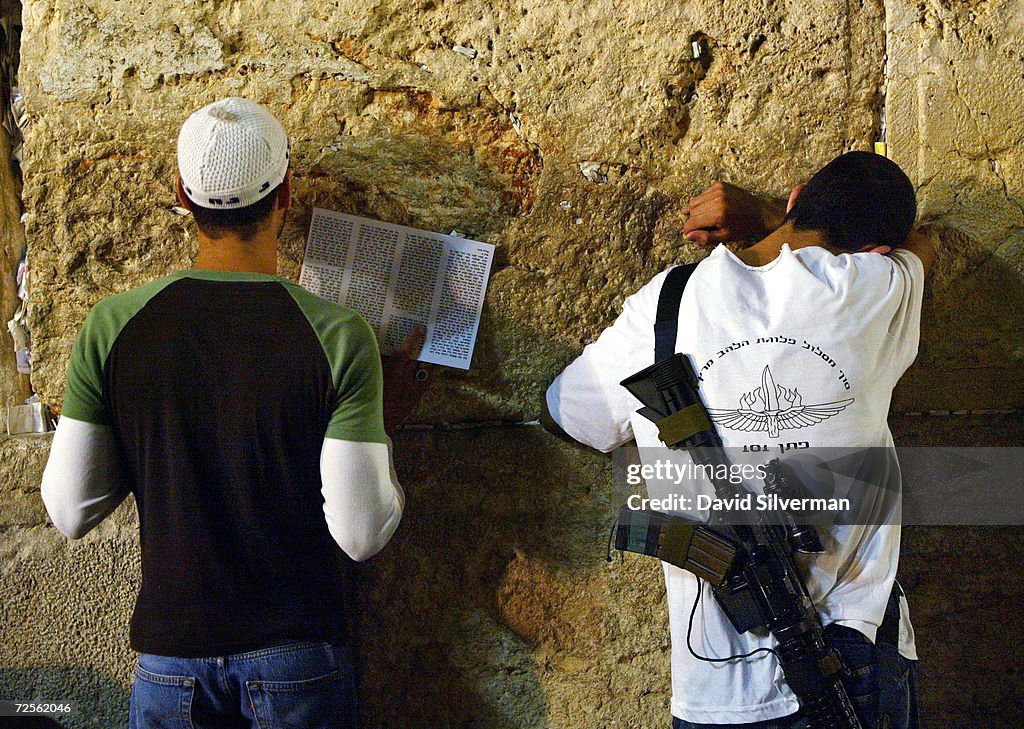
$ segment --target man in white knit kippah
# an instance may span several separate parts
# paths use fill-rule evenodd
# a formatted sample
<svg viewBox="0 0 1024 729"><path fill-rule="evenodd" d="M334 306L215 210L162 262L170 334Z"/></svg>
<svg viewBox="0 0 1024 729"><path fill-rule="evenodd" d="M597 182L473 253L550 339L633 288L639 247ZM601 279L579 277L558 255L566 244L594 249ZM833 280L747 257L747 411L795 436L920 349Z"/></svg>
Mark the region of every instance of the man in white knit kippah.
<svg viewBox="0 0 1024 729"><path fill-rule="evenodd" d="M178 197L197 222L199 251L195 266L95 303L71 355L65 399L42 483L42 497L55 527L70 538L79 539L109 515L131 492L139 513L142 579L130 626L130 644L139 654L128 719L130 728L188 726L200 729L279 726L340 729L356 726L355 670L351 658L352 572L344 562L366 560L384 547L400 523L405 501L392 464L390 434L419 401L427 385L414 377L419 340L412 339L383 367L373 330L356 312L320 298L277 274L278 242L291 201L290 143L282 124L264 107L243 98L226 98L201 108L186 119L178 136Z"/></svg>
<svg viewBox="0 0 1024 729"><path fill-rule="evenodd" d="M189 200L201 206L221 210L238 209L255 203L284 181L289 167L289 145L287 136L282 124L262 106L244 98L226 98L204 107L191 115L181 128L178 139L178 160L183 189Z"/></svg>
<svg viewBox="0 0 1024 729"><path fill-rule="evenodd" d="M181 127L177 144L179 174L178 195L183 205L192 211L200 232L200 239L224 240L233 231L246 243L252 240L263 222L272 223L276 261L276 241L284 225L284 213L290 205L290 145L283 125L265 108L250 100L232 97L214 102L193 113Z"/></svg>

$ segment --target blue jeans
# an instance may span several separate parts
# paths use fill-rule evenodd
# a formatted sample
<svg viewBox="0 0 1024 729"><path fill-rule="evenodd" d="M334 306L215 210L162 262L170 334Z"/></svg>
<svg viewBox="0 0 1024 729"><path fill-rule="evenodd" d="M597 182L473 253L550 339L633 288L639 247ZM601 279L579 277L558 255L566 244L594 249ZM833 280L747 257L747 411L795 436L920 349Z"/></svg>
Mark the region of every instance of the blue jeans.
<svg viewBox="0 0 1024 729"><path fill-rule="evenodd" d="M916 708L916 665L898 654L896 646L885 643L874 645L855 630L841 626L829 626L826 631L833 646L839 651L850 674L844 685L864 729L919 729ZM673 716L672 729L812 729L798 712L785 718L742 724L695 724Z"/></svg>
<svg viewBox="0 0 1024 729"><path fill-rule="evenodd" d="M140 654L130 701L129 729L356 729L355 674L349 651L324 642L307 642L273 647L251 652L208 658L181 658Z"/></svg>

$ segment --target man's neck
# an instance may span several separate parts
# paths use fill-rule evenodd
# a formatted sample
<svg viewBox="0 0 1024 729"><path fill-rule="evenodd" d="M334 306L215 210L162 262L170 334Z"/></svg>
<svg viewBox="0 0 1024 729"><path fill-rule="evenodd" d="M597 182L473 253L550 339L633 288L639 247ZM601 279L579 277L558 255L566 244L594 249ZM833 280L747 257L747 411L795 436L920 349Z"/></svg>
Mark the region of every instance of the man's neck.
<svg viewBox="0 0 1024 729"><path fill-rule="evenodd" d="M199 232L199 254L192 268L206 270L217 270L262 273L273 275L277 273L277 241L276 236L262 232L246 242L235 235L229 235L219 239L211 239Z"/></svg>
<svg viewBox="0 0 1024 729"><path fill-rule="evenodd" d="M788 222L757 243L737 253L737 257L746 264L753 266L763 266L775 260L779 255L784 244L788 244L791 250L814 246L821 247L831 250L822 236L817 231L796 230Z"/></svg>

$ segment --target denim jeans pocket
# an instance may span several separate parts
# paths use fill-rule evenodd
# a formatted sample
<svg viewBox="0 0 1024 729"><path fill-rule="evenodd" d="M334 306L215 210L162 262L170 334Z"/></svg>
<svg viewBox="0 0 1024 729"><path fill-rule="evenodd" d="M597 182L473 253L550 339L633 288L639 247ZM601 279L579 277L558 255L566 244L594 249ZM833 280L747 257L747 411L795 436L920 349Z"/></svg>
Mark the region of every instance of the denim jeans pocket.
<svg viewBox="0 0 1024 729"><path fill-rule="evenodd" d="M347 729L354 726L354 705L352 693L354 688L347 672L343 670L333 670L328 674L310 679L291 681L274 681L252 680L246 681L248 696L259 729Z"/></svg>
<svg viewBox="0 0 1024 729"><path fill-rule="evenodd" d="M193 729L191 718L191 708L195 685L195 678L190 676L168 675L152 672L137 665L130 701L129 724L131 729Z"/></svg>

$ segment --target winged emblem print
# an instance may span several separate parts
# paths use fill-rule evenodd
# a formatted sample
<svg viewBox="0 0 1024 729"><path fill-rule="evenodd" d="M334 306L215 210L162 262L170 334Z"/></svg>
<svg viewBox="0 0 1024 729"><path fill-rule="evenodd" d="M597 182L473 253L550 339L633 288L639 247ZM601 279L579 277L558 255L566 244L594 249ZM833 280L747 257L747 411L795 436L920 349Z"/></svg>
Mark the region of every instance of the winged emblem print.
<svg viewBox="0 0 1024 729"><path fill-rule="evenodd" d="M796 388L788 389L776 384L768 366L763 369L761 386L743 395L740 399L740 407L736 409L725 409L707 408L708 413L712 420L726 428L747 432L756 431L767 431L770 437L777 437L781 430L797 429L817 424L837 414L854 402L854 398L812 405L803 405L801 395Z"/></svg>

